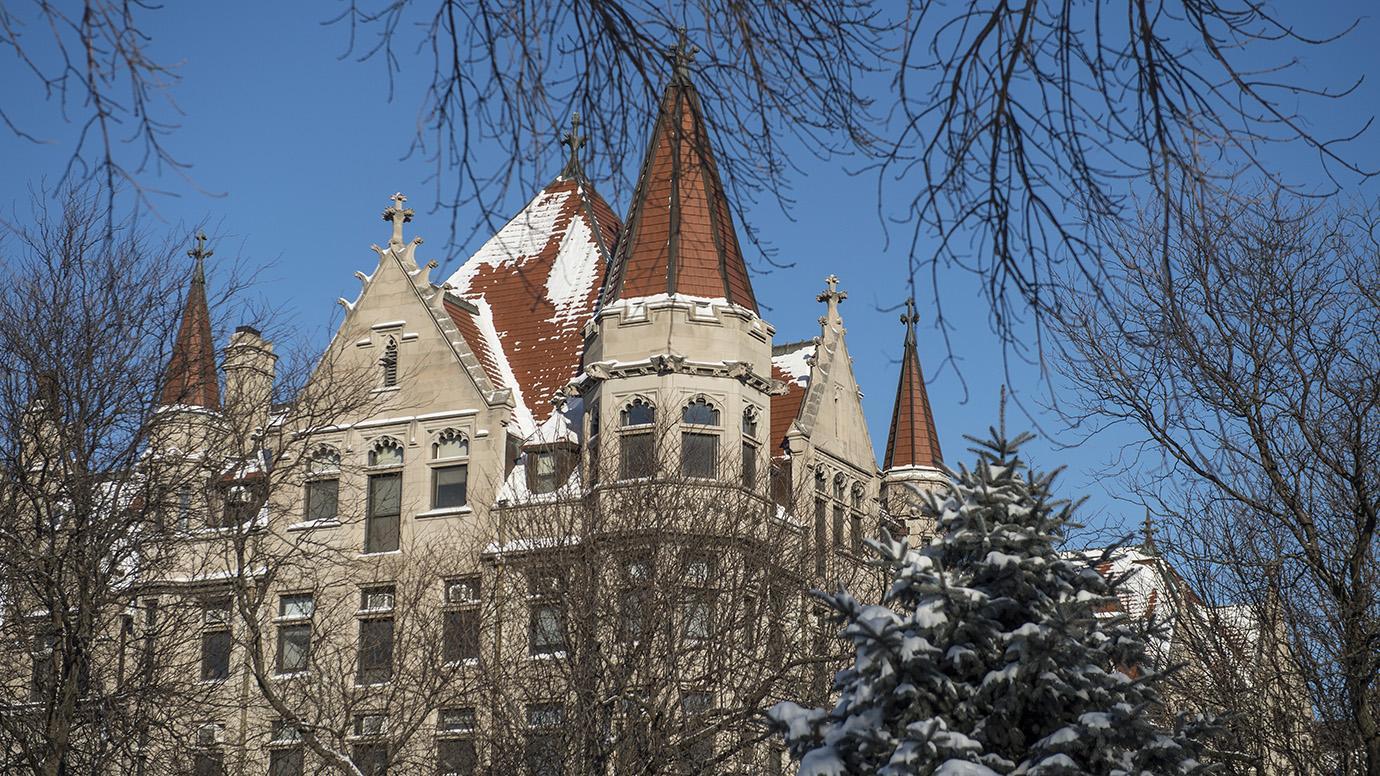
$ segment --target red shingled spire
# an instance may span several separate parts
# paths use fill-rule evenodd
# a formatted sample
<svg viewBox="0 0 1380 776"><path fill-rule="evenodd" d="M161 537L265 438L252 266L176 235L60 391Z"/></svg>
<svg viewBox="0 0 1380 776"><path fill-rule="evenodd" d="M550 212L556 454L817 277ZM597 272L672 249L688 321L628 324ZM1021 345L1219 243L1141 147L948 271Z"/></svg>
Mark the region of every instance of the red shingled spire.
<svg viewBox="0 0 1380 776"><path fill-rule="evenodd" d="M204 260L214 253L205 249L206 235L197 234L195 248L188 252L195 264L178 333L165 375L160 401L163 406L180 405L219 409L220 403L218 379L212 330L205 289Z"/></svg>
<svg viewBox="0 0 1380 776"><path fill-rule="evenodd" d="M919 319L912 299L907 299L907 313L900 318L907 327L900 375L885 457L885 470L912 466L938 468L942 463L942 456L916 347L915 325Z"/></svg>
<svg viewBox="0 0 1380 776"><path fill-rule="evenodd" d="M718 175L698 94L689 79L688 62L694 51L683 40L675 52L672 78L663 96L625 226L604 292L604 302L670 293L727 300L757 312L757 305L721 181Z"/></svg>

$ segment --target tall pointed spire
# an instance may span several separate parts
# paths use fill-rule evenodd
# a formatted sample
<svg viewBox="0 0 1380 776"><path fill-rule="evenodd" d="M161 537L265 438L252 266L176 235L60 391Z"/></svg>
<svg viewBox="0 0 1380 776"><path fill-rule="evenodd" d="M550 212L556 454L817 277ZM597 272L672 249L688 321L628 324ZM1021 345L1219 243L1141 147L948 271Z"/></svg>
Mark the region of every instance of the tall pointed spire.
<svg viewBox="0 0 1380 776"><path fill-rule="evenodd" d="M663 96L623 232L604 292L604 302L666 293L724 299L757 312L757 305L723 186L716 167L700 100L689 76L690 62L696 50L683 37L672 53L672 75Z"/></svg>
<svg viewBox="0 0 1380 776"><path fill-rule="evenodd" d="M194 267L176 339L164 378L160 401L163 406L195 406L210 409L220 409L220 396L213 338L205 288L204 260L214 254L206 248L206 235L198 232L195 247L187 253L194 261Z"/></svg>
<svg viewBox="0 0 1380 776"><path fill-rule="evenodd" d="M919 319L912 296L906 303L906 313L900 317L906 328L899 382L893 411L885 459L885 470L906 467L938 468L943 462L936 429L917 352L915 326Z"/></svg>

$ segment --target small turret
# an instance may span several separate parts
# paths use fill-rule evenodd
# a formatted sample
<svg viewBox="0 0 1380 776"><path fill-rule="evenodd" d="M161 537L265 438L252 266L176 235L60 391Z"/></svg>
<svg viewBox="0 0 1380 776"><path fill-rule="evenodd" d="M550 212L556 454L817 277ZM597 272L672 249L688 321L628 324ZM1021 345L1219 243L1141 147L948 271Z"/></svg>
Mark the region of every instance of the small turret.
<svg viewBox="0 0 1380 776"><path fill-rule="evenodd" d="M212 330L205 288L204 260L213 255L213 251L206 250L206 235L200 232L196 237L196 246L187 253L195 262L177 336L160 391L160 404L164 407L194 407L214 411L220 409L220 395Z"/></svg>
<svg viewBox="0 0 1380 776"><path fill-rule="evenodd" d="M889 514L905 522L911 534L928 535L932 530L932 516L926 514L925 504L929 493L949 488L949 480L944 471L938 437L918 356L915 327L919 319L913 298L906 301L906 313L900 317L906 329L900 373L886 451L883 476L883 503Z"/></svg>
<svg viewBox="0 0 1380 776"><path fill-rule="evenodd" d="M240 326L235 331L225 352L224 366L226 385L226 413L247 431L263 430L267 424L277 357L273 352L272 344L263 338L258 330L250 326Z"/></svg>

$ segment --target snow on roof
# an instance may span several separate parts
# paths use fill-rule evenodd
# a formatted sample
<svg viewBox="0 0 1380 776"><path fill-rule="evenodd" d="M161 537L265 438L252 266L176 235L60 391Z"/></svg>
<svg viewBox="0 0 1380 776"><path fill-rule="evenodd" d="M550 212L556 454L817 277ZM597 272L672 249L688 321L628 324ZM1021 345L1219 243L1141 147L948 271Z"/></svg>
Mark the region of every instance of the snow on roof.
<svg viewBox="0 0 1380 776"><path fill-rule="evenodd" d="M791 425L798 417L810 378L811 366L808 361L815 353L816 343L812 340L773 346L772 367L772 377L785 383L787 387L785 393L771 397L771 434L772 454L777 455L783 445Z"/></svg>
<svg viewBox="0 0 1380 776"><path fill-rule="evenodd" d="M593 315L607 263L607 255L621 226L610 208L587 183L571 178L559 178L546 187L454 273L447 283L456 295L480 309L473 322L490 357L484 363L496 385L513 390L522 435L530 435L553 411L547 401L579 372L583 343L582 328Z"/></svg>

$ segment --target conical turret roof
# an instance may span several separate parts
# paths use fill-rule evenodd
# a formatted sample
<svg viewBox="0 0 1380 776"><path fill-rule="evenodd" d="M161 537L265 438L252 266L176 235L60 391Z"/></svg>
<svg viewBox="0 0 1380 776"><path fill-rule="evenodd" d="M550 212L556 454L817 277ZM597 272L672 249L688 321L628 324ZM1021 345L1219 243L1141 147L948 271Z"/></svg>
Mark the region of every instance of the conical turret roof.
<svg viewBox="0 0 1380 776"><path fill-rule="evenodd" d="M205 288L204 259L213 254L205 249L206 236L198 233L196 247L187 254L194 259L194 266L175 343L164 377L160 400L162 406L192 406L215 410L221 406L213 336Z"/></svg>
<svg viewBox="0 0 1380 776"><path fill-rule="evenodd" d="M756 301L712 150L699 96L688 76L683 47L663 97L603 298L604 303L668 293L708 298L722 298L757 312Z"/></svg>
<svg viewBox="0 0 1380 776"><path fill-rule="evenodd" d="M942 458L936 429L917 352L915 326L918 321L913 300L907 300L907 312L901 319L906 328L901 369L886 451L884 468L888 470L907 467L924 467L937 468L942 465Z"/></svg>

